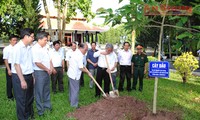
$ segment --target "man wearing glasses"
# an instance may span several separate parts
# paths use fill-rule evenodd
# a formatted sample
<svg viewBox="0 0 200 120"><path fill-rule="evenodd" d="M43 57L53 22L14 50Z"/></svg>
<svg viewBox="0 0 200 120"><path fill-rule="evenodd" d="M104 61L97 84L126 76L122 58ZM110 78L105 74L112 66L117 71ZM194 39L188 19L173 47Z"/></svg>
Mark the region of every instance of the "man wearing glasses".
<svg viewBox="0 0 200 120"><path fill-rule="evenodd" d="M17 116L18 120L28 120L29 118L33 118L34 113L33 110L33 102L34 98L33 91L34 86L33 73L32 54L30 44L33 41L34 37L34 32L33 30L29 28L25 28L20 31L20 37L23 39L17 43L14 47L13 51L12 64L12 70L11 68L12 74L12 80L13 84L14 94L16 101L16 106Z"/></svg>

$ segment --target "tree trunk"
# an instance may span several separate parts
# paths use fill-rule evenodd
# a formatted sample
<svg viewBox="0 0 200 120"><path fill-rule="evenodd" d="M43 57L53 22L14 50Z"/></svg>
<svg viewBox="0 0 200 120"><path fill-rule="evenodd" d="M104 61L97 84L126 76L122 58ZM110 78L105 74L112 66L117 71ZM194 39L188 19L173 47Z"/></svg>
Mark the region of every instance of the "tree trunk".
<svg viewBox="0 0 200 120"><path fill-rule="evenodd" d="M183 83L184 85L187 81L187 76L185 72L183 76L182 77Z"/></svg>
<svg viewBox="0 0 200 120"><path fill-rule="evenodd" d="M168 39L169 51L169 57L171 61L172 56L171 49L171 39L170 41L171 37L170 35Z"/></svg>
<svg viewBox="0 0 200 120"><path fill-rule="evenodd" d="M60 13L61 9L60 2L62 1L58 0L57 1L57 21L58 35L58 40L61 40L62 42L61 33L62 35L61 30L61 16L60 18L61 14L60 16L61 12Z"/></svg>
<svg viewBox="0 0 200 120"><path fill-rule="evenodd" d="M61 37L60 35L62 43L65 43L65 38L64 40L65 33L64 32L66 24L66 20L67 10L67 2L64 7L64 10L62 16L62 24L61 35L60 33Z"/></svg>
<svg viewBox="0 0 200 120"><path fill-rule="evenodd" d="M52 29L51 25L50 16L48 8L46 1L47 0L42 0L44 5L44 9L46 14L47 23L48 27L48 31L52 39L53 34L52 33Z"/></svg>

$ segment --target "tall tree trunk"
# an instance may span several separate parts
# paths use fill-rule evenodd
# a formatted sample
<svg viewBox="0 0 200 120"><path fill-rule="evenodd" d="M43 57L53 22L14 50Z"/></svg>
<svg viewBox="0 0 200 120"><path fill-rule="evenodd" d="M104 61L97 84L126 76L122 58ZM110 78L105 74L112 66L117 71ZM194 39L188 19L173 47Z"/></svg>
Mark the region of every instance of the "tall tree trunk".
<svg viewBox="0 0 200 120"><path fill-rule="evenodd" d="M65 43L64 36L65 36L64 29L65 31L66 22L67 8L67 2L64 7L64 10L62 16L62 24L61 35L61 39L62 43Z"/></svg>
<svg viewBox="0 0 200 120"><path fill-rule="evenodd" d="M42 0L44 5L44 9L46 14L47 23L48 27L48 31L52 39L53 34L52 33L52 29L51 25L50 16L48 8L46 1L47 0Z"/></svg>
<svg viewBox="0 0 200 120"><path fill-rule="evenodd" d="M57 21L58 35L58 39L62 41L61 34L62 34L61 31L61 16L60 18L61 14L60 16L61 12L60 13L61 9L60 3L61 4L60 2L62 1L58 0L57 1Z"/></svg>

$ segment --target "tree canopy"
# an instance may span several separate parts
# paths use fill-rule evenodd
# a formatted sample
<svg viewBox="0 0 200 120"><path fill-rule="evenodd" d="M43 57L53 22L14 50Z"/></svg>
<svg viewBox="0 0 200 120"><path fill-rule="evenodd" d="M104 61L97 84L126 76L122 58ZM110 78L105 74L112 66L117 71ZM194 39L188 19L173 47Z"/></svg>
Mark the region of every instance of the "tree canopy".
<svg viewBox="0 0 200 120"><path fill-rule="evenodd" d="M107 9L101 8L98 9L97 14L104 18L105 18L105 24L112 23L112 26L123 23L124 25L124 29L128 30L129 31L136 30L137 37L137 41L145 44L149 44L154 46L158 43L159 29L161 25L162 14L161 11L162 12L160 7L164 4L165 4L166 0L163 1L159 0L130 0L129 4L125 5L118 9L114 11L110 8ZM200 4L199 6L200 1L198 0L179 0L175 1L169 0L169 6L190 6L193 8L193 12L191 16L173 16L167 15L164 24L164 32L163 39L168 35L173 44L171 48L179 49L182 51L191 51L196 52L197 49L200 49L199 34L200 36L200 26L198 21L200 21ZM159 15L151 16L146 16L144 11L145 5L152 6L157 6L158 8L158 12L160 12L160 16ZM124 0L119 0L119 2L123 1Z"/></svg>
<svg viewBox="0 0 200 120"><path fill-rule="evenodd" d="M8 36L12 34L18 35L21 28L28 27L29 27L35 30L36 32L38 29L38 27L40 23L40 20L41 16L39 15L40 9L39 0L1 0L0 3L0 38L6 41L8 40Z"/></svg>

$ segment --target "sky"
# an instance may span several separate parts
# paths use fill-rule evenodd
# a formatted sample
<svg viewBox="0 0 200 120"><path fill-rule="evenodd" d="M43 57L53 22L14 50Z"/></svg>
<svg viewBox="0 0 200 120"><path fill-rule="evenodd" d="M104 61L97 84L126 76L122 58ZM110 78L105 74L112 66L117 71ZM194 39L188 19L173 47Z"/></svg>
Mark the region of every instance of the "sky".
<svg viewBox="0 0 200 120"><path fill-rule="evenodd" d="M129 3L129 0L123 0L119 5L118 1L119 3L119 0L92 0L92 12L96 13L96 11L97 9L102 7L106 9L108 8L112 8L113 10L113 11L122 6ZM52 0L47 0L48 7L49 5L50 7L49 6L50 16L56 16L57 14L55 9L54 9ZM97 15L90 23L94 23L98 25L99 25L103 24L104 20L103 18L99 18ZM40 0L42 8L41 14L45 15L44 8L42 3ZM78 17L82 16L81 13L78 13Z"/></svg>
<svg viewBox="0 0 200 120"><path fill-rule="evenodd" d="M108 8L112 8L113 10L113 11L117 9L118 8L122 7L124 5L129 3L129 0L123 0L119 5L119 0L92 0L92 11L95 13L97 9L102 7L106 9ZM94 23L99 24L97 25L103 24L104 20L103 18L98 18L100 17L96 16L95 19L94 19L90 22Z"/></svg>

